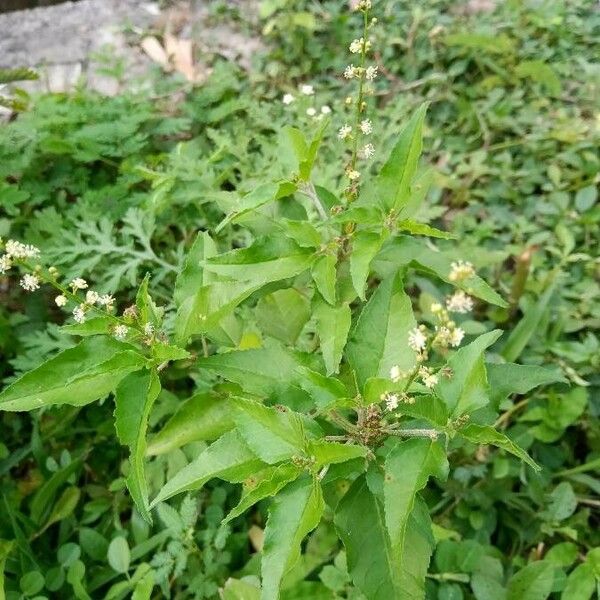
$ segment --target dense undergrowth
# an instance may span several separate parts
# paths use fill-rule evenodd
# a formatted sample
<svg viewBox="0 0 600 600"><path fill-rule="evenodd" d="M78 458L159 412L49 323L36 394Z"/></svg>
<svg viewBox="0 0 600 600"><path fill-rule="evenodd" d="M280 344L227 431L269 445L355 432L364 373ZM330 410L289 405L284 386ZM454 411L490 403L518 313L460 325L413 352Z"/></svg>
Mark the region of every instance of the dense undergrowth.
<svg viewBox="0 0 600 600"><path fill-rule="evenodd" d="M598 262L600 141L600 13L592 1L499 3L495 10L470 12L466 5L438 0L416 3L389 0L379 3L373 41L380 70L372 99L375 173L395 143L400 128L428 100L422 163L431 166L432 185L417 220L454 234L456 240L433 239L425 244L470 262L508 302L506 308L482 303L460 325L469 337L500 329L507 330L487 359L559 369L565 381L506 398L500 381L492 393L501 405L496 426L530 453L543 469L536 474L511 455L488 446L458 445L452 448L448 480L430 484L423 493L432 517L436 544L426 584L427 598L494 600L582 599L600 596L600 426L600 340L600 266ZM130 305L146 272L151 295L165 310L165 329L172 332L176 316L171 292L198 231L208 231L220 252L248 246L260 230L261 222L222 223L256 185L289 176L279 134L286 124L311 133L319 126L310 109L332 108L314 173L328 190L343 191L342 144L337 133L347 120L346 46L355 33L346 6L338 2L293 2L263 1L259 29L241 21L238 26L263 37L267 48L248 74L219 59L208 81L181 94L181 80L149 75L143 90L105 99L83 89L64 95L43 95L19 99L27 106L0 128L0 236L35 244L66 278L84 276L95 289L113 293L120 308ZM4 571L6 598L145 598L255 598L262 540L269 500L223 526L221 520L240 498L239 485L211 481L199 492L158 505L153 526L142 520L127 491L128 455L115 436L112 399L85 406L0 415L0 590ZM0 280L0 368L4 385L81 339L61 328L62 317L47 291L28 295ZM153 495L214 438L190 434L186 424L198 418L198 399L174 416L186 398L204 398L211 383L205 370L170 368L150 418L149 460L146 477ZM365 598L352 583L331 515L326 514L303 547L302 558L285 578L282 598ZM311 352L314 328L302 299L297 299L297 324L280 315L274 294L243 307L225 332L226 346L241 349L268 347L271 337ZM425 270L407 272L405 281L418 322L431 321L431 303L440 299L440 284ZM213 18L236 22L236 12L214 3ZM277 217L300 218L296 204L283 200ZM348 485L341 472L335 493L341 494ZM302 84L315 86L312 96L297 91ZM392 259L379 256L380 271ZM283 94L293 94L294 102L282 103ZM196 353L207 351L198 340Z"/></svg>

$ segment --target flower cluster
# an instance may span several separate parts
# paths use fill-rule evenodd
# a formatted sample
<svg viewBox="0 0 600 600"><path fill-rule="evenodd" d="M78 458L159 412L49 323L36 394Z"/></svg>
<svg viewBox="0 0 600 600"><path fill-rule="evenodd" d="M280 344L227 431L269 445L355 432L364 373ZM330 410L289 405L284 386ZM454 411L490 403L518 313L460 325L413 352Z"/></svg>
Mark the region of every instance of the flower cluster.
<svg viewBox="0 0 600 600"><path fill-rule="evenodd" d="M306 108L306 115L318 121L323 119L332 113L330 106L324 105L318 109L313 105ZM299 95L307 97L314 97L315 93L315 90L313 86L308 84L302 84L299 88ZM284 105L288 106L296 102L296 96L290 93L285 93L282 98L282 101Z"/></svg>
<svg viewBox="0 0 600 600"><path fill-rule="evenodd" d="M474 276L475 275L475 271L473 266L471 262L459 260L451 263L451 270L449 276L449 280L453 282L461 282Z"/></svg>

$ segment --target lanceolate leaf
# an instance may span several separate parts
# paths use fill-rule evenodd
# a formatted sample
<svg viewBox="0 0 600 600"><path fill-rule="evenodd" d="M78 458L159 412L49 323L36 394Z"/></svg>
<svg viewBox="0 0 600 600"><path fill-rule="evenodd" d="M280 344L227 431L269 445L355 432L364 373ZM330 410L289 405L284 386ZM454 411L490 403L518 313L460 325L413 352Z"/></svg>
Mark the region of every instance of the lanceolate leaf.
<svg viewBox="0 0 600 600"><path fill-rule="evenodd" d="M312 267L312 276L318 290L321 295L329 304L334 305L336 297L336 268L337 256L330 254L325 254L317 258Z"/></svg>
<svg viewBox="0 0 600 600"><path fill-rule="evenodd" d="M404 292L401 277L397 275L382 282L363 309L349 339L346 350L348 361L356 374L360 389L364 388L367 380L372 377L389 377L390 368L397 364L402 371L408 371L414 366L416 359L415 353L408 347L408 334L416 325L410 299Z"/></svg>
<svg viewBox="0 0 600 600"><path fill-rule="evenodd" d="M489 390L484 359L485 350L497 340L502 333L499 329L480 336L472 342L456 351L448 361L447 366L451 372L451 377L442 377L436 387L436 391L446 404L451 416L456 416L471 412L487 405L489 401Z"/></svg>
<svg viewBox="0 0 600 600"><path fill-rule="evenodd" d="M240 515L262 499L273 496L289 483L297 478L302 472L301 468L293 464L285 464L269 467L253 477L248 478L245 483L243 494L237 506L230 511L224 522L227 522Z"/></svg>
<svg viewBox="0 0 600 600"><path fill-rule="evenodd" d="M213 441L234 427L234 423L231 417L230 405L225 398L211 393L199 393L186 400L155 436L151 438L147 448L147 455L157 455L165 453L194 441Z"/></svg>
<svg viewBox="0 0 600 600"><path fill-rule="evenodd" d="M474 424L470 424L458 430L461 435L472 442L479 444L490 444L505 450L521 459L533 468L539 471L540 467L532 459L527 452L511 440L505 435L496 430L490 426L485 426Z"/></svg>
<svg viewBox="0 0 600 600"><path fill-rule="evenodd" d="M315 467L319 468L325 465L344 462L358 458L365 457L367 453L367 447L351 444L344 444L322 440L310 440L308 447L308 451L311 458L315 460Z"/></svg>
<svg viewBox="0 0 600 600"><path fill-rule="evenodd" d="M381 248L384 239L382 234L365 231L360 231L353 237L352 248L352 252L350 258L350 272L353 285L356 292L361 299L365 301L365 288L369 273L371 262Z"/></svg>
<svg viewBox="0 0 600 600"><path fill-rule="evenodd" d="M118 436L122 444L129 446L130 450L130 472L127 478L127 485L131 495L140 513L147 521L151 522L147 486L144 469L144 458L146 446L146 435L151 408L161 389L159 378L155 371L143 370L131 373L120 382L115 393L115 425Z"/></svg>
<svg viewBox="0 0 600 600"><path fill-rule="evenodd" d="M7 411L23 411L54 404L68 404L81 406L104 397L113 390L124 376L143 367L147 360L130 345L106 336L93 336L85 339L76 346L65 350L32 371L28 372L3 391L0 395L0 409Z"/></svg>
<svg viewBox="0 0 600 600"><path fill-rule="evenodd" d="M174 296L174 301L178 307L188 298L195 295L200 288L214 280L215 276L205 271L201 263L212 256L216 255L217 249L215 244L208 232L199 232L185 259L182 271L178 275L175 283Z"/></svg>
<svg viewBox="0 0 600 600"><path fill-rule="evenodd" d="M347 339L351 324L351 312L348 304L344 303L335 307L331 306L321 300L315 303L314 308L314 314L316 319L317 331L319 337L321 350L328 375L339 372L339 366Z"/></svg>
<svg viewBox="0 0 600 600"><path fill-rule="evenodd" d="M162 501L182 492L201 488L206 482L213 478L219 478L232 482L242 481L247 477L265 466L263 462L250 450L240 435L235 431L231 431L222 436L194 460L180 471L170 480L165 485L151 504L151 508Z"/></svg>
<svg viewBox="0 0 600 600"><path fill-rule="evenodd" d="M422 148L422 131L427 105L423 104L416 111L400 133L399 138L388 159L378 175L374 186L380 203L387 209L399 210L409 201L412 181L416 173Z"/></svg>
<svg viewBox="0 0 600 600"><path fill-rule="evenodd" d="M276 496L271 507L266 528L261 562L262 584L261 600L277 600L280 595L280 588L283 577L291 568L300 556L300 549L301 543L305 536L317 526L321 518L324 506L321 488L317 481L307 476L289 485Z"/></svg>

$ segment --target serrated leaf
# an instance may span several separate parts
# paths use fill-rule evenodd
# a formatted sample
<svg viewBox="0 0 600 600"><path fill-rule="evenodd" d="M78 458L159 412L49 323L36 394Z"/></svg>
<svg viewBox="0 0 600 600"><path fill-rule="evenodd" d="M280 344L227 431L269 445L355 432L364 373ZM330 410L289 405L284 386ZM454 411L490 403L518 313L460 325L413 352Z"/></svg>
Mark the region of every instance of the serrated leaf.
<svg viewBox="0 0 600 600"><path fill-rule="evenodd" d="M348 397L348 391L341 381L333 377L328 377L304 367L297 369L300 376L298 383L311 397L319 409L323 410L335 404L337 401Z"/></svg>
<svg viewBox="0 0 600 600"><path fill-rule="evenodd" d="M360 231L353 237L352 248L352 252L350 258L350 273L354 289L360 298L365 301L365 289L370 270L370 266L373 259L379 251L382 245L384 238L381 234L365 231Z"/></svg>
<svg viewBox="0 0 600 600"><path fill-rule="evenodd" d="M157 504L181 492L199 489L208 481L213 478L218 478L233 482L239 482L266 465L251 451L241 436L235 431L230 431L217 440L188 465L178 472L173 478L168 481L151 504L151 508Z"/></svg>
<svg viewBox="0 0 600 600"><path fill-rule="evenodd" d="M367 448L363 446L348 444L343 444L322 440L309 440L308 449L308 453L311 458L315 460L315 466L317 469L326 465L344 462L358 458L364 458L367 454Z"/></svg>
<svg viewBox="0 0 600 600"><path fill-rule="evenodd" d="M199 393L186 400L155 436L151 438L146 451L147 455L158 455L166 453L174 449L195 441L213 441L232 429L234 424L231 414L230 406L225 398L209 393Z"/></svg>
<svg viewBox="0 0 600 600"><path fill-rule="evenodd" d="M344 303L335 307L328 304L320 300L316 300L313 309L313 313L316 320L316 328L319 338L321 351L328 375L339 372L339 366L347 339L351 324L351 311L348 304Z"/></svg>
<svg viewBox="0 0 600 600"><path fill-rule="evenodd" d="M266 528L261 561L262 588L261 595L261 600L278 600L281 583L284 576L293 566L300 556L300 549L302 541L319 523L324 507L324 503L319 483L311 478L306 477L298 480L284 488L275 498L270 510Z"/></svg>
<svg viewBox="0 0 600 600"><path fill-rule="evenodd" d="M76 346L63 351L33 370L24 375L0 393L0 410L13 411L25 411L53 404L66 404L81 406L102 398L112 391L127 374L143 367L147 360L129 345L105 336L95 336L84 339Z"/></svg>
<svg viewBox="0 0 600 600"><path fill-rule="evenodd" d="M498 447L516 456L525 462L537 471L541 469L524 450L505 435L490 426L485 426L474 424L470 424L458 430L461 435L472 442L479 444L490 444Z"/></svg>
<svg viewBox="0 0 600 600"><path fill-rule="evenodd" d="M276 291L261 298L257 304L255 312L259 326L264 333L291 345L295 343L303 328L310 317L310 304L307 298L293 287Z"/></svg>
<svg viewBox="0 0 600 600"><path fill-rule="evenodd" d="M215 276L210 273L205 272L202 263L211 257L217 254L217 249L215 244L208 232L199 232L184 261L182 270L178 273L175 284L174 293L174 301L178 308L186 299L195 295L200 288L214 280Z"/></svg>
<svg viewBox="0 0 600 600"><path fill-rule="evenodd" d="M237 506L233 508L225 518L224 523L228 522L234 518L240 515L252 506L265 498L274 496L284 487L289 483L297 478L302 472L301 468L292 464L280 464L280 465L269 467L263 471L247 480L242 496Z"/></svg>
<svg viewBox="0 0 600 600"><path fill-rule="evenodd" d="M554 568L551 563L544 561L536 561L531 563L522 569L513 576L508 583L507 596L507 600L546 600L552 591L554 580Z"/></svg>
<svg viewBox="0 0 600 600"><path fill-rule="evenodd" d="M337 257L332 254L325 254L316 259L312 266L311 273L317 289L323 298L331 305L335 305L336 299L336 269Z"/></svg>
<svg viewBox="0 0 600 600"><path fill-rule="evenodd" d="M398 365L401 370L406 372L414 367L416 360L415 352L408 347L408 334L416 325L410 299L404 291L401 277L397 275L382 282L365 305L351 334L346 349L346 354L349 364L356 374L359 387L363 389L368 379L372 377L381 377L388 378L392 366Z"/></svg>
<svg viewBox="0 0 600 600"><path fill-rule="evenodd" d="M459 349L451 356L446 365L451 373L451 377L441 377L435 391L444 400L451 417L469 413L488 405L490 392L484 359L485 350L495 342L502 334L502 330L495 330L477 338L469 344Z"/></svg>
<svg viewBox="0 0 600 600"><path fill-rule="evenodd" d="M443 239L456 239L456 236L452 234L433 227L425 223L421 223L408 219L397 222L397 229L401 231L406 231L414 235L419 235L433 237Z"/></svg>
<svg viewBox="0 0 600 600"><path fill-rule="evenodd" d="M440 443L425 438L415 438L397 444L388 455L385 462L384 493L385 521L393 552L399 556L401 561L404 560L405 553L411 551L405 545L407 527L410 515L413 509L417 493L425 487L430 476L443 480L447 477L449 466L444 449Z"/></svg>
<svg viewBox="0 0 600 600"><path fill-rule="evenodd" d="M152 520L149 510L148 490L146 480L144 466L144 458L146 450L146 436L151 408L161 389L159 377L155 371L145 370L131 373L120 382L115 392L115 425L120 442L128 446L130 451L130 471L126 480L127 486L138 510L143 518L151 524Z"/></svg>

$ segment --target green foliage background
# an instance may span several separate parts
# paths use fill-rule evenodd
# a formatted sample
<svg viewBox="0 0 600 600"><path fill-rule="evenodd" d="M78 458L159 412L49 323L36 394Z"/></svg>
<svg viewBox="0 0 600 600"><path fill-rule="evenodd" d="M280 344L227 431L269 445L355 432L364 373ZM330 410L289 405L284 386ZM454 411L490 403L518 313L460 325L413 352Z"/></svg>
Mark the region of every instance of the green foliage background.
<svg viewBox="0 0 600 600"><path fill-rule="evenodd" d="M600 345L597 332L600 321L598 172L600 131L600 13L592 0L502 2L492 12L467 13L457 3L438 0L416 3L390 0L376 4L380 23L374 42L384 74L377 83L375 131L381 161L402 126L424 100L430 101L424 140L425 160L434 167L434 185L419 219L457 235L457 258L469 259L511 304L507 309L486 306L464 328L471 335L499 328L513 331L496 351L510 362L559 367L570 383L544 386L529 395L503 400L500 426L544 467L540 473L526 476L517 458L485 446L455 447L448 481L431 483L425 492L437 543L427 582L427 598L497 600L592 597L600 582L600 427ZM66 276L85 276L97 288L115 292L122 307L134 301L137 285L148 271L153 298L166 303L198 229L211 231L221 251L247 244L249 232L240 226L217 227L243 194L279 173L277 134L285 124L312 127L301 101L286 108L280 98L302 83L314 83L317 103L332 106L333 119L315 169L330 188L338 188L342 147L334 134L344 121L346 45L355 36L343 2L262 1L260 23L237 25L263 37L267 48L248 74L219 59L209 80L174 102L182 81L149 74L145 91L105 99L82 89L66 95L41 95L19 100L28 107L0 129L0 235L35 243ZM117 444L110 401L83 407L64 407L37 414L0 414L0 540L0 563L8 598L125 598L148 585L150 568L159 584L152 597L205 598L255 598L251 578L258 574L258 558L251 543L264 527L267 503L223 526L219 523L240 497L236 485L210 482L200 493L161 504L153 527L142 521L124 487L129 467L126 450ZM28 295L2 284L0 318L1 373L4 385L78 339L60 330L61 317L48 296ZM310 535L300 562L286 580L283 598L362 598L350 581L331 517ZM149 486L156 491L207 445L197 441L169 447L159 435L150 441ZM205 393L204 375L180 376L174 371L151 416L150 430L159 431L189 395ZM268 317L247 312L236 335L239 348L252 348L270 326ZM426 276L412 275L409 283L415 306L424 314L438 290ZM213 19L236 22L237 14L225 4L212 4ZM168 323L175 307L166 305Z"/></svg>

